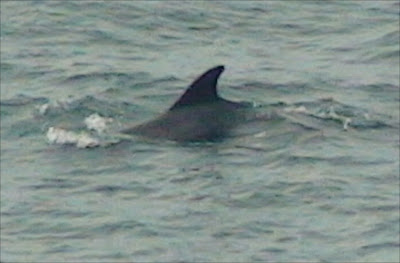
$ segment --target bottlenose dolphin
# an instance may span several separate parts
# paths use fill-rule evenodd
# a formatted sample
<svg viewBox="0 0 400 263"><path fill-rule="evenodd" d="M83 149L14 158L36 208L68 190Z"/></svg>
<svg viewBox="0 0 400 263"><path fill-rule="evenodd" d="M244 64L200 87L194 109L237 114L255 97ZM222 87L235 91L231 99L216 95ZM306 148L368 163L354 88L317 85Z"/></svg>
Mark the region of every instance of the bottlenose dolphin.
<svg viewBox="0 0 400 263"><path fill-rule="evenodd" d="M217 66L205 72L193 82L181 97L163 114L157 118L136 126L123 130L122 133L134 134L154 138L165 138L169 140L182 142L191 141L213 141L218 140L228 135L232 129L245 120L246 112L246 108L249 108L249 103L235 102L224 99L219 96L217 92L217 82L219 77L224 70L224 66Z"/></svg>

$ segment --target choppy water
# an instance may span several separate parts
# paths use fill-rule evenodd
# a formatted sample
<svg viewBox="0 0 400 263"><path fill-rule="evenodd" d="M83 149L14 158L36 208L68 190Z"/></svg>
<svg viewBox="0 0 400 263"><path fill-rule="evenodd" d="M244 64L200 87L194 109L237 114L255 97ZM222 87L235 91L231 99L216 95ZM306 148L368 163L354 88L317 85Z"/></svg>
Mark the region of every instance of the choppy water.
<svg viewBox="0 0 400 263"><path fill-rule="evenodd" d="M218 2L62 1L1 1L1 262L227 261L231 262L270 261L322 261L383 262L398 261L399 257L399 1L222 1ZM158 115L170 106L192 80L208 68L224 63L227 69L220 80L220 91L223 97L254 102L260 111L278 110L286 114L285 121L262 121L248 125L251 132L216 143L180 144L139 139L106 147L84 148L49 143L46 135L51 126L77 134L90 133L83 121L94 114L110 119L110 134L129 123L138 123ZM105 142L116 139L100 135Z"/></svg>

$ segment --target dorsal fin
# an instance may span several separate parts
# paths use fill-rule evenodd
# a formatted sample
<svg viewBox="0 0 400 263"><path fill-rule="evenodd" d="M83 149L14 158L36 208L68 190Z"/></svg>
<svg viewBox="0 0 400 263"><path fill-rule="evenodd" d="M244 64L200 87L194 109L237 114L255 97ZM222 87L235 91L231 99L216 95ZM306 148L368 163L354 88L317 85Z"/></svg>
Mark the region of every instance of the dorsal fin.
<svg viewBox="0 0 400 263"><path fill-rule="evenodd" d="M196 105L216 101L219 99L216 88L218 79L220 75L224 70L224 66L217 66L207 71L195 80L185 92L174 104L169 110L173 110L185 106L192 105Z"/></svg>

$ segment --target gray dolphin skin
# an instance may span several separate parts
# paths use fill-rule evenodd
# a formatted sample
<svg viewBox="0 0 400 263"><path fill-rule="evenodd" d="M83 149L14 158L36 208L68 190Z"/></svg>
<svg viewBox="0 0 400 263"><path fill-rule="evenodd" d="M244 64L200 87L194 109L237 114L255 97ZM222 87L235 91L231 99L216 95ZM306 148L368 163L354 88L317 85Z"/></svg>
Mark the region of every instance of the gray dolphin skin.
<svg viewBox="0 0 400 263"><path fill-rule="evenodd" d="M249 103L235 102L226 100L217 95L217 82L219 77L224 70L224 66L217 66L207 71L195 80L180 98L163 114L155 119L139 125L123 130L122 133L133 134L153 138L162 138L179 142L214 141L219 140L227 136L232 129L245 120L245 109L249 107Z"/></svg>

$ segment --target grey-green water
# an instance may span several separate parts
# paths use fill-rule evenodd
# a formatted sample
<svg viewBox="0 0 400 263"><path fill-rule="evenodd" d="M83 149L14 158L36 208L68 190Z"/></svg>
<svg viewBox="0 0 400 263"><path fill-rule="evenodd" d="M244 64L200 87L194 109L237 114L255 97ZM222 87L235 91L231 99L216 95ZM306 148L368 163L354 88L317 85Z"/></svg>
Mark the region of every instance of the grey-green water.
<svg viewBox="0 0 400 263"><path fill-rule="evenodd" d="M216 2L188 1L109 1L1 1L1 262L75 262L188 261L249 262L258 261L281 262L307 261L396 262L399 256L399 1L220 1ZM287 117L286 121L264 120L248 124L248 132L216 143L179 144L162 141L150 141L140 138L107 147L83 148L48 143L46 135L50 127L59 127L75 133L88 132L82 121L94 114L113 119L110 128L116 130L130 123L139 123L160 114L172 104L192 80L208 68L223 63L227 69L219 81L222 97L253 102L262 113L277 109Z"/></svg>

